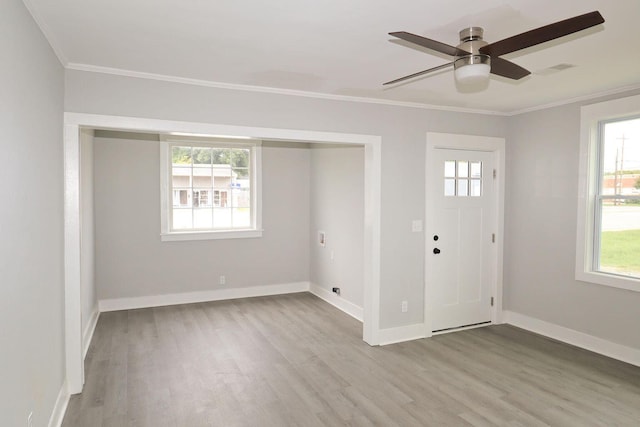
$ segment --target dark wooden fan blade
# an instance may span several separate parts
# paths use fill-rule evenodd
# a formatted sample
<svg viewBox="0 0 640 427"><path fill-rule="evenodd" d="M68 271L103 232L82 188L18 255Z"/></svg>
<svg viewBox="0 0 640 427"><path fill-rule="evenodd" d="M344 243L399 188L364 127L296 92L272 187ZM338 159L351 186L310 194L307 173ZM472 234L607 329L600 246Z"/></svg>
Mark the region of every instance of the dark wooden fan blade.
<svg viewBox="0 0 640 427"><path fill-rule="evenodd" d="M448 67L453 65L453 62L445 64L435 67L422 71L406 76L387 82L382 85L388 85L396 83L410 79L416 77Z"/></svg>
<svg viewBox="0 0 640 427"><path fill-rule="evenodd" d="M522 33L484 46L479 49L480 53L487 54L493 57L499 56L559 38L603 23L604 19L598 11L588 13L564 20Z"/></svg>
<svg viewBox="0 0 640 427"><path fill-rule="evenodd" d="M491 57L491 73L504 77L516 80L518 80L530 74L530 72L522 67L514 63L504 59L497 57Z"/></svg>
<svg viewBox="0 0 640 427"><path fill-rule="evenodd" d="M469 54L469 53L456 47L417 35L403 31L401 32L393 32L388 34L393 36L412 43L452 56L460 56Z"/></svg>

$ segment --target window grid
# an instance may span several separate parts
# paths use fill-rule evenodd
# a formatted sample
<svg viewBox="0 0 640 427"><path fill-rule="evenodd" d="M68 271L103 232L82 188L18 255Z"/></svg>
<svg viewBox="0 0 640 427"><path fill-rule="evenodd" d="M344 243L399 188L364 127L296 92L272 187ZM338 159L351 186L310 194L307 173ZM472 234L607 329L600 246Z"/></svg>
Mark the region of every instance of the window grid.
<svg viewBox="0 0 640 427"><path fill-rule="evenodd" d="M448 160L444 162L444 196L449 197L480 197L482 194L482 162L478 161L454 160Z"/></svg>
<svg viewBox="0 0 640 427"><path fill-rule="evenodd" d="M170 231L214 231L250 229L253 223L253 214L251 204L253 187L251 183L251 147L235 148L213 145L188 145L181 143L174 143L169 145L170 169L169 183L170 188L169 194L173 195L169 212Z"/></svg>

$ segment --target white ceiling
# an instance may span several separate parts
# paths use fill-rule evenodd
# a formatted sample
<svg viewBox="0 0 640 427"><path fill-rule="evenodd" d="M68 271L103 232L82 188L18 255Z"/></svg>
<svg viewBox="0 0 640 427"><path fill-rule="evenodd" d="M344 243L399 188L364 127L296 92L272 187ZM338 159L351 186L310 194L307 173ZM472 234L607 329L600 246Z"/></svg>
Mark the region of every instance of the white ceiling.
<svg viewBox="0 0 640 427"><path fill-rule="evenodd" d="M24 0L64 64L74 69L113 69L229 84L273 88L287 92L296 91L467 109L511 113L591 95L640 86L640 50L635 40L640 16L640 0L509 0L403 0L271 0ZM484 26L486 41L492 42L544 25L598 9L606 23L565 38L510 54L506 58L532 71L532 75L515 82L493 75L486 90L465 93L456 87L451 69L388 88L381 86L383 82L448 62L446 57L421 48L411 48L387 34L393 31L408 31L455 46L458 42L458 30L468 26ZM549 68L560 64L570 64L576 67L549 74Z"/></svg>

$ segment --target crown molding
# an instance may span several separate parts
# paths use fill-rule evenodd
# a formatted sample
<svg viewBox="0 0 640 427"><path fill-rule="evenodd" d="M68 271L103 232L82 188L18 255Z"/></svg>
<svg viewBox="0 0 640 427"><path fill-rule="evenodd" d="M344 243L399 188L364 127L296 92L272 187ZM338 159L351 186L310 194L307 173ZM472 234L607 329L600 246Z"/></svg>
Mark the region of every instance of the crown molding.
<svg viewBox="0 0 640 427"><path fill-rule="evenodd" d="M501 111L465 108L461 107L445 106L362 97L277 88L229 83L159 74L77 63L66 63L65 69L144 79L230 90L234 90L292 96L349 102L384 105L399 107L413 108L475 114L502 116L509 117L551 108L590 100L640 89L640 83L558 101L510 111ZM64 56L55 49L50 37L47 36L62 63Z"/></svg>
<svg viewBox="0 0 640 427"><path fill-rule="evenodd" d="M587 101L604 97L618 94L635 90L640 90L640 83L636 84L608 90L580 96L554 102L512 111L504 114L509 117L531 112L533 112L546 109L570 104Z"/></svg>
<svg viewBox="0 0 640 427"><path fill-rule="evenodd" d="M397 101L373 98L331 94L298 90L228 83L174 76L143 72L78 63L68 63L65 69L145 79L184 84L222 89L235 90L312 98L351 102L384 105L432 110L437 110L464 113L506 116L504 112L456 107Z"/></svg>

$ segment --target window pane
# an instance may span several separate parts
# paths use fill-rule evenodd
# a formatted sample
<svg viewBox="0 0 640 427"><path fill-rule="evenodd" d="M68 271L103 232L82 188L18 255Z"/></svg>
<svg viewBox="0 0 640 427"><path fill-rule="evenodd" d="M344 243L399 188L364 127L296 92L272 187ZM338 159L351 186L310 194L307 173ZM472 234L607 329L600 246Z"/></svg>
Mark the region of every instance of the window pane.
<svg viewBox="0 0 640 427"><path fill-rule="evenodd" d="M458 179L458 196L468 196L468 187L469 185L468 180L464 179L460 179L459 181Z"/></svg>
<svg viewBox="0 0 640 427"><path fill-rule="evenodd" d="M251 226L251 222L250 209L248 208L238 208L233 210L233 228L248 228Z"/></svg>
<svg viewBox="0 0 640 427"><path fill-rule="evenodd" d="M459 161L458 164L458 176L461 177L468 177L469 175L469 169L468 162L466 161Z"/></svg>
<svg viewBox="0 0 640 427"><path fill-rule="evenodd" d="M178 164L191 165L192 161L191 151L192 151L191 147L185 147L174 146L172 149L172 164Z"/></svg>
<svg viewBox="0 0 640 427"><path fill-rule="evenodd" d="M184 189L173 189L173 207L190 207L190 201L189 196L190 190Z"/></svg>
<svg viewBox="0 0 640 427"><path fill-rule="evenodd" d="M602 204L602 217L600 237L600 271L640 278L640 196L638 199L630 200L617 199L611 200L604 200Z"/></svg>
<svg viewBox="0 0 640 427"><path fill-rule="evenodd" d="M455 177L455 168L456 162L454 161L445 161L445 165L444 176L447 177Z"/></svg>
<svg viewBox="0 0 640 427"><path fill-rule="evenodd" d="M214 208L213 217L213 229L227 228L231 228L231 209L225 208Z"/></svg>
<svg viewBox="0 0 640 427"><path fill-rule="evenodd" d="M471 196L476 197L482 196L481 195L481 180L477 179L472 179L471 182Z"/></svg>
<svg viewBox="0 0 640 427"><path fill-rule="evenodd" d="M194 209L193 214L193 228L198 229L212 229L212 209Z"/></svg>
<svg viewBox="0 0 640 427"><path fill-rule="evenodd" d="M231 165L235 168L248 168L250 159L250 150L246 149L233 149L231 157Z"/></svg>
<svg viewBox="0 0 640 427"><path fill-rule="evenodd" d="M234 168L232 171L232 175L235 179L242 180L247 180L249 177L249 169L247 168Z"/></svg>
<svg viewBox="0 0 640 427"><path fill-rule="evenodd" d="M445 179L444 182L444 195L447 196L455 196L455 189L456 191L455 184L456 180L454 179Z"/></svg>
<svg viewBox="0 0 640 427"><path fill-rule="evenodd" d="M245 208L249 208L251 199L250 196L250 191L247 189L233 189L232 192L232 206L235 207Z"/></svg>
<svg viewBox="0 0 640 427"><path fill-rule="evenodd" d="M216 165L222 165L224 164L229 165L231 162L231 149L214 148L212 151L212 163Z"/></svg>
<svg viewBox="0 0 640 427"><path fill-rule="evenodd" d="M604 123L603 139L603 152L602 175L602 195L627 195L640 194L640 119Z"/></svg>
<svg viewBox="0 0 640 427"><path fill-rule="evenodd" d="M193 187L204 188L211 188L213 184L212 175L212 171L210 167L206 167L202 168L193 168Z"/></svg>
<svg viewBox="0 0 640 427"><path fill-rule="evenodd" d="M172 170L172 185L175 189L175 187L187 187L191 186L191 173L192 169L184 167L173 167Z"/></svg>
<svg viewBox="0 0 640 427"><path fill-rule="evenodd" d="M470 178L481 178L482 176L482 162L471 162L470 166L471 172L470 176L472 177Z"/></svg>
<svg viewBox="0 0 640 427"><path fill-rule="evenodd" d="M213 168L213 179L215 188L230 188L232 179L232 171L230 166L226 165L215 165Z"/></svg>
<svg viewBox="0 0 640 427"><path fill-rule="evenodd" d="M173 230L184 230L193 228L192 219L192 209L173 209Z"/></svg>
<svg viewBox="0 0 640 427"><path fill-rule="evenodd" d="M193 162L194 166L210 165L212 160L212 148L194 147L192 151Z"/></svg>

